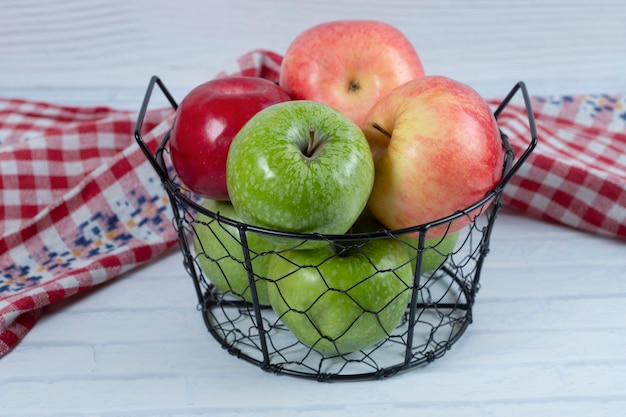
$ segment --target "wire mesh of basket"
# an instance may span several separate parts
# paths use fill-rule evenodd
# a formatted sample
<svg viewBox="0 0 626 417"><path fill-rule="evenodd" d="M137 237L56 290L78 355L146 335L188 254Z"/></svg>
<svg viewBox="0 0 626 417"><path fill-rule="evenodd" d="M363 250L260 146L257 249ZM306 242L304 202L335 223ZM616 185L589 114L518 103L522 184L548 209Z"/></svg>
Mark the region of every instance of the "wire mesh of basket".
<svg viewBox="0 0 626 417"><path fill-rule="evenodd" d="M135 137L166 189L173 209L173 223L178 232L184 267L192 279L198 299L198 307L209 332L228 352L269 372L326 381L370 379L380 379L429 363L443 356L464 333L472 321L472 310L480 284L481 271L490 246L490 237L500 208L503 189L534 149L537 137L529 95L523 82L517 83L494 112L496 119L517 93L521 92L528 117L531 138L528 146L521 155L515 155L506 135L501 132L504 162L502 179L489 193L469 207L432 222L400 230L388 230L372 222L367 228L340 235L290 233L258 227L238 220L227 204L208 204L185 188L177 178L168 155L169 131L153 154L142 138L142 124L155 88L159 88L174 110L179 106L159 77L153 76L150 81L137 119ZM306 242L317 241L322 249L305 249Z"/></svg>

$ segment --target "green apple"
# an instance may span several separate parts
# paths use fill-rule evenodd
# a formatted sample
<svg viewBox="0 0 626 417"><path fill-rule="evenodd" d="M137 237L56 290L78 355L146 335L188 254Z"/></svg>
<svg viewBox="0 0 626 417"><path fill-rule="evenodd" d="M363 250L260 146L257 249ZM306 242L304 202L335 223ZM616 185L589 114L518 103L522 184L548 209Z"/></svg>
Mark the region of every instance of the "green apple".
<svg viewBox="0 0 626 417"><path fill-rule="evenodd" d="M409 256L405 245L397 239L382 238L352 244L343 247L332 244L319 248L304 250L290 250L273 257L268 268L268 293L271 306L287 328L304 344L327 356L343 355L365 348L383 340L399 323L409 302L412 287L413 275Z"/></svg>
<svg viewBox="0 0 626 417"><path fill-rule="evenodd" d="M442 236L425 239L422 254L421 274L429 273L441 267L448 257L455 249L458 239L460 231L458 230ZM415 270L417 261L417 252L419 244L418 239L407 236L400 236L400 239L407 243L412 256L412 264L413 270Z"/></svg>
<svg viewBox="0 0 626 417"><path fill-rule="evenodd" d="M229 151L226 170L228 193L236 211L246 223L273 230L296 233L343 234L351 227L367 203L374 181L374 165L370 148L361 129L343 114L327 105L318 102L303 100L295 100L272 105L255 114L244 126L234 138ZM289 238L275 239L282 247L292 246L297 242ZM326 245L326 240L308 241L307 247Z"/></svg>
<svg viewBox="0 0 626 417"><path fill-rule="evenodd" d="M215 220L199 212L194 227L193 242L198 262L204 274L218 290L237 298L252 302L252 295L247 270L245 266L243 250L237 228ZM255 277L255 286L257 293L257 299L260 305L269 305L266 276L269 261L273 253L274 245L266 239L262 238L258 233L248 232L246 237L252 263L252 267ZM203 207L222 216L233 220L240 221L230 202L207 199L203 201Z"/></svg>
<svg viewBox="0 0 626 417"><path fill-rule="evenodd" d="M457 243L460 231L447 233L443 236L428 238L428 232L424 244L422 255L421 274L432 272L441 266L446 260L449 254L454 251ZM375 233L383 230L387 230L384 225L374 217L372 213L366 208L350 230L355 233ZM414 272L415 270L417 261L419 240L412 235L397 235L399 239L406 243L407 248L412 258L411 264Z"/></svg>

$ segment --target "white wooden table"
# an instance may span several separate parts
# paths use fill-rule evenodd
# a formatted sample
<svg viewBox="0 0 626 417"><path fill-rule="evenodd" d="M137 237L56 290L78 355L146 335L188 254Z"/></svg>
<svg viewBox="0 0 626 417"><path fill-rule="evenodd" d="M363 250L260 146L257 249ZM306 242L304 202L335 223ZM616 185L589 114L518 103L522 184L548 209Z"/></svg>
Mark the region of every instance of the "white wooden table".
<svg viewBox="0 0 626 417"><path fill-rule="evenodd" d="M194 289L177 249L133 272L52 307L16 349L0 360L0 416L315 416L320 415L365 416L615 416L624 415L626 399L626 243L542 222L506 208L497 221L474 312L474 323L446 355L432 364L381 381L327 384L267 373L224 352L207 332L197 307ZM138 108L150 75L159 74L178 97L232 62L236 56L258 47L284 52L290 38L313 23L339 18L375 18L395 24L415 42L430 73L442 73L469 83L488 98L503 95L519 79L526 81L532 94L623 92L626 88L626 3L619 1L464 1L416 2L333 1L299 2L232 0L226 2L97 0L89 3L77 1L0 0L0 94L63 103Z"/></svg>

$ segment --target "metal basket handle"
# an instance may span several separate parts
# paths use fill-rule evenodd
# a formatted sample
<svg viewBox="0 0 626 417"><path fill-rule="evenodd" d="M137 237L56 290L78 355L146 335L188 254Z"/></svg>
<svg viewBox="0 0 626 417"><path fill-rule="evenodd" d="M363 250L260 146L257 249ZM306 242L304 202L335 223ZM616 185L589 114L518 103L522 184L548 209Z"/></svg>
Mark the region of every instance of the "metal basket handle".
<svg viewBox="0 0 626 417"><path fill-rule="evenodd" d="M506 170L505 174L501 181L499 186L502 188L506 185L517 172L532 152L537 144L538 140L537 130L529 94L524 81L519 81L502 101L494 112L494 115L497 119L518 91L522 92L526 112L527 114L531 138L529 145L512 166Z"/></svg>
<svg viewBox="0 0 626 417"><path fill-rule="evenodd" d="M161 148L157 149L157 154L156 156L152 154L141 134L143 124L153 92L155 84L157 85L175 111L178 107L178 104L164 84L158 76L152 76L150 80L141 106L138 115L134 132L134 137L145 155L160 178L161 182L166 182L168 178L167 172L163 169L157 160L159 152L163 152Z"/></svg>

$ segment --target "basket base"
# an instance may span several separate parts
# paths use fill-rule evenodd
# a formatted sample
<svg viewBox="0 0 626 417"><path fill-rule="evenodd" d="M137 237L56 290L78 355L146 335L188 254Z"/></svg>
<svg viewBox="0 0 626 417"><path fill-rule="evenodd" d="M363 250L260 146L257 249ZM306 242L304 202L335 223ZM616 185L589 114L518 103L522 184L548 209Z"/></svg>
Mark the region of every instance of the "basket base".
<svg viewBox="0 0 626 417"><path fill-rule="evenodd" d="M206 293L202 310L205 322L210 333L229 353L256 365L268 372L325 381L380 379L394 375L401 371L427 364L444 355L461 336L472 321L472 308L474 296L466 283L444 267L429 279L419 291L412 325L408 306L402 321L385 340L368 348L345 355L326 356L300 343L295 337L278 319L270 307L262 308L258 317L253 305L244 301L227 299L211 287Z"/></svg>

